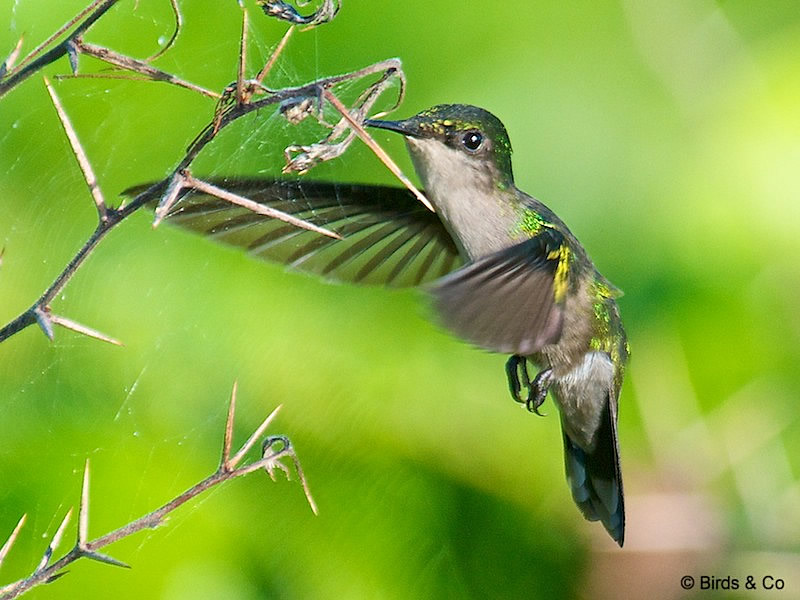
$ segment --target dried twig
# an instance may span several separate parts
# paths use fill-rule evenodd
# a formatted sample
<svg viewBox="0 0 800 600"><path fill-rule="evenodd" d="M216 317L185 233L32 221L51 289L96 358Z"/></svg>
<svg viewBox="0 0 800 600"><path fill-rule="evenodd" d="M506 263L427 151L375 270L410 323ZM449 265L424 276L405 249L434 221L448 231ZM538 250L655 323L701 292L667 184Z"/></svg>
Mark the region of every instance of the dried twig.
<svg viewBox="0 0 800 600"><path fill-rule="evenodd" d="M323 0L319 8L311 14L306 16L301 15L296 9L282 0L255 0L261 6L265 14L269 16L285 20L298 25L307 25L306 29L310 29L320 24L331 21L337 14L341 6L341 0ZM298 0L298 5L307 5L311 0L302 1Z"/></svg>
<svg viewBox="0 0 800 600"><path fill-rule="evenodd" d="M72 46L76 54L86 54L126 71L137 73L143 76L143 80L164 82L193 91L205 96L215 99L220 98L219 94L203 87L187 81L154 67L144 61L125 56L107 48L89 43L78 37L73 42ZM63 75L57 77L61 79L77 77L77 73L72 75Z"/></svg>
<svg viewBox="0 0 800 600"><path fill-rule="evenodd" d="M144 201L130 203L117 209L109 207L104 200L86 156L79 142L77 135L51 86L47 83L47 87L52 98L63 127L66 132L93 196L99 219L96 229L74 257L56 279L30 308L0 329L0 342L36 322L52 341L54 334L54 325L60 325L86 335L114 343L119 343L111 337L69 319L52 314L50 303L69 281L88 256L109 231L137 209L144 205ZM205 144L197 146L195 153L189 159L181 161L183 168L175 170L175 175L187 172L187 167ZM173 190L176 198L182 189L177 183ZM312 224L308 224L311 228L320 229ZM295 222L300 222L296 218L289 216Z"/></svg>
<svg viewBox="0 0 800 600"><path fill-rule="evenodd" d="M361 123L353 117L339 99L328 90L324 90L323 94L348 122L354 131L406 188L414 194L431 212L435 212L433 206L422 193L401 170L400 168L391 158L377 143L363 127Z"/></svg>
<svg viewBox="0 0 800 600"><path fill-rule="evenodd" d="M311 495L297 456L288 438L281 435L266 437L262 444L261 458L245 463L244 458L263 435L279 410L280 406L271 412L235 454L231 455L237 388L235 383L230 400L224 432L222 456L216 471L157 509L115 530L94 539L89 540L89 462L85 464L79 511L76 541L72 549L56 561L51 563L53 554L59 545L70 519L72 508L68 511L46 549L41 560L30 576L0 588L0 600L10 600L41 584L51 582L65 574L64 568L82 557L111 565L129 568L127 564L100 552L102 548L145 529L153 529L163 524L167 516L185 503L212 488L229 480L263 469L274 479L274 470L279 469L289 476L290 468L280 461L285 458L291 461L312 510L317 515L317 507ZM0 551L0 565L10 550L25 521L24 515Z"/></svg>
<svg viewBox="0 0 800 600"><path fill-rule="evenodd" d="M356 135L353 125L359 126L365 119L368 112L383 92L396 80L400 80L400 89L395 106L401 102L404 95L405 78L398 60L389 60L372 66L382 65L381 78L366 89L355 102L353 109L348 109L330 91L331 86L320 86L317 90L318 98L328 100L341 117L338 123L332 127L331 133L323 140L308 146L296 145L289 146L286 150L287 165L283 168L283 172L295 172L303 174L319 163L338 157L349 147ZM299 97L291 100L295 101L299 99L311 101L299 116L296 111L297 107L303 107L303 104L293 104L285 115L290 121L295 122L310 113L314 100L310 97ZM292 157L293 152L298 153Z"/></svg>
<svg viewBox="0 0 800 600"><path fill-rule="evenodd" d="M400 99L404 88L404 78L399 60L394 59L371 65L350 73L321 79L296 87L272 90L262 84L294 31L291 26L254 80L246 80L244 71L247 27L245 14L238 72L233 103L223 105L224 94L218 94L152 67L147 62L161 55L172 45L181 27L181 14L172 0L176 23L175 32L158 53L143 61L121 55L111 50L85 42L82 36L117 0L96 0L17 64L22 42L17 45L0 67L0 96L45 66L66 55L76 72L78 55L86 54L149 80L164 81L219 100L221 108L212 121L192 143L169 177L162 204L176 202L186 187L198 189L274 218L282 218L295 225L336 237L335 233L277 212L192 177L188 169L196 157L227 125L253 111L270 107L281 108L289 120L309 113L316 100L321 121L324 99L343 116L326 139L308 148L314 163L340 155L356 135L349 128L359 129L372 105L394 79L400 81ZM235 413L236 389L234 385L225 428L221 460L215 472L158 509L116 530L93 540L89 539L89 464L85 467L78 518L76 543L71 550L53 563L53 557L70 523L72 509L65 515L37 566L29 577L0 588L0 599L14 598L35 586L53 581L65 574L64 568L81 557L123 567L128 565L98 551L106 546L139 531L161 525L170 513L199 494L230 479L264 468L273 479L276 468L289 474L289 467L280 461L286 457L292 463L313 511L318 512L289 439L282 436L268 436L261 446L262 458L244 463L246 456L263 434L279 409L270 414L238 451L233 452L233 425ZM47 88L92 196L98 217L97 227L74 257L31 307L0 330L0 342L36 322L51 340L56 325L111 343L120 344L117 340L51 311L51 303L102 239L117 225L152 199L152 192L158 184L126 204L115 208L107 204L76 133L51 86L47 83ZM351 108L344 107L332 91L336 85L379 74L379 80L368 87ZM333 18L340 6L339 0L325 0L313 15L288 17L294 23L313 26ZM26 520L24 515L0 550L0 565L11 550ZM71 29L66 39L50 47ZM286 3L262 2L275 7Z"/></svg>
<svg viewBox="0 0 800 600"><path fill-rule="evenodd" d="M154 225L158 224L181 197L186 188L195 188L258 213L336 238L338 234L259 204L191 177L189 167L202 150L228 125L253 111L276 105L292 123L308 114L315 100L320 103L319 110L322 115L321 101L328 100L342 116L326 138L309 146L289 146L287 153L300 152L290 159L286 169L303 173L320 162L337 157L349 146L357 134L368 139L360 125L379 96L399 79L400 85L397 103L401 102L404 92L405 80L399 59L386 60L346 74L324 78L298 87L270 90L261 83L285 47L291 31L286 34L254 80L245 80L244 68L246 47L247 17L244 12L237 81L220 95L155 69L144 63L84 42L79 35L104 4L96 3L97 8L76 29L68 44L70 53L87 53L142 76L178 85L219 100L213 119L192 142L183 157L163 183L156 184L119 208L110 208L104 200L78 139L52 89L48 87L61 120L93 196L99 219L96 229L57 278L31 307L0 329L0 342L37 322L49 338L53 339L53 325L59 325L89 336L113 343L119 343L111 337L68 319L51 314L50 304L106 234L131 214L152 200L158 189L164 189L154 220ZM364 90L351 109L346 109L330 91L336 86L374 75L381 76ZM400 180L409 185L408 179L400 174ZM372 142L373 150L378 146Z"/></svg>
<svg viewBox="0 0 800 600"><path fill-rule="evenodd" d="M60 120L69 140L93 197L98 214L98 224L91 236L56 279L30 308L0 330L0 341L36 322L50 340L54 337L53 325L58 325L101 340L116 344L121 344L109 336L69 319L53 314L49 305L72 277L97 244L122 218L120 211L108 207L96 182L94 174L74 130L49 82L45 79L45 84L50 94Z"/></svg>
<svg viewBox="0 0 800 600"><path fill-rule="evenodd" d="M259 203L194 177L187 171L181 171L173 175L155 211L153 226L157 226L168 214L179 198L183 190L192 189L221 199L261 215L280 220L302 229L306 229L334 239L341 239L340 235L330 230L293 216L287 213Z"/></svg>
<svg viewBox="0 0 800 600"><path fill-rule="evenodd" d="M306 229L334 239L341 239L341 236L334 232L284 212L256 202L244 197L230 192L222 188L197 179L184 172L183 176L186 187L214 196L259 214L286 222L299 228Z"/></svg>
<svg viewBox="0 0 800 600"><path fill-rule="evenodd" d="M0 67L0 97L4 94L42 68L66 55L70 61L73 75L56 75L58 79L69 77L91 77L96 75L78 75L78 55L83 54L91 56L129 72L138 72L151 81L164 81L215 98L220 97L216 93L178 78L148 64L164 54L174 43L182 26L182 16L176 0L169 0L175 17L175 29L165 44L154 54L142 61L125 56L110 49L85 42L82 37L88 29L115 4L118 0L96 0L66 23L28 54L17 66L13 66L23 40L18 43L16 48L9 57ZM72 27L76 27L65 39L45 52L45 50ZM120 78L120 74L103 75L109 78Z"/></svg>
<svg viewBox="0 0 800 600"><path fill-rule="evenodd" d="M183 25L183 18L177 0L169 0L175 19L175 27L171 36L157 52L145 59L145 62L151 62L164 55L173 45L177 38Z"/></svg>
<svg viewBox="0 0 800 600"><path fill-rule="evenodd" d="M74 40L79 38L84 33L114 5L119 0L95 0L86 8L66 23L47 39L27 55L16 67L8 69L5 77L0 83L0 97L39 70L64 56L74 52L73 45ZM46 48L67 31L78 24L69 37L45 52Z"/></svg>

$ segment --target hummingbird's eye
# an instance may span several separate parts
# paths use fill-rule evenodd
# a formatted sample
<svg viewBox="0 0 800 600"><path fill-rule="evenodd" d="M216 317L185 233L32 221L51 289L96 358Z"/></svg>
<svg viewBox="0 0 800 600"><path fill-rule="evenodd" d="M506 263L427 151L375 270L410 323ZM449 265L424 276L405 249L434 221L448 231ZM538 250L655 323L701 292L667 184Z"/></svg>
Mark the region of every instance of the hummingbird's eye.
<svg viewBox="0 0 800 600"><path fill-rule="evenodd" d="M462 138L462 142L466 149L473 152L479 149L483 141L483 135L478 131L472 130L465 133Z"/></svg>

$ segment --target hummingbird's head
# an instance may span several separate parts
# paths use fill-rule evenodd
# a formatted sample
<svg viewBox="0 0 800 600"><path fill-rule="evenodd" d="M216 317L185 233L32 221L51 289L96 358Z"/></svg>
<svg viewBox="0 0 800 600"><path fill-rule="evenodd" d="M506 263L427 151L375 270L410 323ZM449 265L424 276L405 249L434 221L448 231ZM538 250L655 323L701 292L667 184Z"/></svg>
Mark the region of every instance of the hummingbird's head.
<svg viewBox="0 0 800 600"><path fill-rule="evenodd" d="M511 144L505 128L501 121L491 113L479 107L457 104L444 104L435 106L405 120L399 121L367 120L366 125L402 133L405 137L416 169L426 188L435 193L435 189L440 186L452 188L464 185L478 185L504 189L514 184L511 162Z"/></svg>

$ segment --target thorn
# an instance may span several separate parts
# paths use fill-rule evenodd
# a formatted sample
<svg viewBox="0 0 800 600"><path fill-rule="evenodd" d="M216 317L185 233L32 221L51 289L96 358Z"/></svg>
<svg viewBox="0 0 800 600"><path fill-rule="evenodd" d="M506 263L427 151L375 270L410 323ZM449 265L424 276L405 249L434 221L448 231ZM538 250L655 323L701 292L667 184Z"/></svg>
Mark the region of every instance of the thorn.
<svg viewBox="0 0 800 600"><path fill-rule="evenodd" d="M292 215L258 203L250 199L230 192L224 189L194 178L190 175L185 175L185 185L204 193L217 197L230 203L240 206L255 213L280 220L300 228L305 229L336 239L343 239L340 235L332 231L296 217Z"/></svg>
<svg viewBox="0 0 800 600"><path fill-rule="evenodd" d="M5 247L1 247L3 248L0 248L0 267L2 267L4 254L5 252Z"/></svg>
<svg viewBox="0 0 800 600"><path fill-rule="evenodd" d="M78 53L77 48L73 40L69 40L66 45L67 53L70 65L73 75L77 75L78 71Z"/></svg>
<svg viewBox="0 0 800 600"><path fill-rule="evenodd" d="M51 583L55 581L65 575L69 573L69 571L67 570L63 570L53 575L46 579L44 583L47 584Z"/></svg>
<svg viewBox="0 0 800 600"><path fill-rule="evenodd" d="M318 507L305 480L302 480L301 482L304 492L307 501L314 515L317 516L319 515Z"/></svg>
<svg viewBox="0 0 800 600"><path fill-rule="evenodd" d="M81 492L81 500L79 508L79 518L77 544L79 548L84 549L88 540L89 500L89 460L86 459Z"/></svg>
<svg viewBox="0 0 800 600"><path fill-rule="evenodd" d="M228 410L224 435L224 439L221 465L226 471L229 467L229 462L232 445L232 441L234 421L238 384L238 380L235 380L233 386L230 400Z"/></svg>
<svg viewBox="0 0 800 600"><path fill-rule="evenodd" d="M267 438L262 445L262 457L270 461L265 464L265 469L268 473L274 482L273 468L277 466L283 470L289 481L290 475L288 467L278 460L284 456L290 457L293 462L298 478L303 488L308 503L314 514L318 516L318 508L312 496L306 479L299 460L290 441L286 436L279 435ZM268 451L277 442L282 442L282 447L268 455Z"/></svg>
<svg viewBox="0 0 800 600"><path fill-rule="evenodd" d="M179 194L185 186L185 174L181 172L177 172L173 176L162 197L155 211L155 215L152 227L156 228L167 215L178 199Z"/></svg>
<svg viewBox="0 0 800 600"><path fill-rule="evenodd" d="M435 213L435 209L429 201L402 171L399 167L363 127L350 113L346 106L331 92L326 87L323 91L324 97L330 102L350 125L353 130L376 155L404 186L411 191L422 204L431 211Z"/></svg>
<svg viewBox="0 0 800 600"><path fill-rule="evenodd" d="M54 341L53 323L49 311L48 307L43 308L36 306L33 311L34 315L39 326L51 342Z"/></svg>
<svg viewBox="0 0 800 600"><path fill-rule="evenodd" d="M0 66L0 77L2 77L6 74L9 69L13 69L15 62L19 55L24 39L24 34L19 39L17 43L14 48L4 62Z"/></svg>
<svg viewBox="0 0 800 600"><path fill-rule="evenodd" d="M21 61L20 66L27 64L70 29L86 17L95 18L103 14L113 3L102 0L94 0L76 15L65 23L48 38L42 42L34 49ZM84 28L81 24L77 29Z"/></svg>
<svg viewBox="0 0 800 600"><path fill-rule="evenodd" d="M125 346L122 342L98 331L76 322L70 319L56 315L50 314L50 320L52 323L81 334L108 343L119 346Z"/></svg>
<svg viewBox="0 0 800 600"><path fill-rule="evenodd" d="M72 514L72 508L70 508L63 519L46 550L39 564L34 571L34 573L38 573L47 567L55 551L60 544L64 532Z"/></svg>
<svg viewBox="0 0 800 600"><path fill-rule="evenodd" d="M242 26L239 51L239 60L236 87L236 104L242 104L245 100L244 83L246 67L247 31L248 33L248 12L242 7Z"/></svg>
<svg viewBox="0 0 800 600"><path fill-rule="evenodd" d="M264 66L256 77L256 81L260 84L262 83L273 67L278 58L283 51L296 27L292 24L281 39L276 48Z"/></svg>
<svg viewBox="0 0 800 600"><path fill-rule="evenodd" d="M306 479L299 460L293 449L291 454L295 467L299 479L308 503L312 511L315 515L319 514L317 505L311 493L310 488Z"/></svg>
<svg viewBox="0 0 800 600"><path fill-rule="evenodd" d="M10 551L27 519L27 514L23 514L7 540L0 550L0 565L1 567L4 560Z"/></svg>
<svg viewBox="0 0 800 600"><path fill-rule="evenodd" d="M108 217L108 210L101 191L99 187L97 178L91 166L91 164L80 142L76 132L68 116L48 79L44 78L45 85L53 103L60 121L67 137L95 204L99 219L104 223ZM73 47L71 41L67 47Z"/></svg>
<svg viewBox="0 0 800 600"><path fill-rule="evenodd" d="M59 546L65 530L71 518L71 516L74 508L70 508L65 515L56 533L53 537L51 541L51 547L55 550Z"/></svg>
<svg viewBox="0 0 800 600"><path fill-rule="evenodd" d="M253 446L257 440L263 433L282 407L282 405L278 405L264 420L235 455L230 459L229 464L231 468L235 468L245 455Z"/></svg>
<svg viewBox="0 0 800 600"><path fill-rule="evenodd" d="M130 569L131 566L110 556L94 551L88 551L83 553L83 556L89 559L114 566Z"/></svg>

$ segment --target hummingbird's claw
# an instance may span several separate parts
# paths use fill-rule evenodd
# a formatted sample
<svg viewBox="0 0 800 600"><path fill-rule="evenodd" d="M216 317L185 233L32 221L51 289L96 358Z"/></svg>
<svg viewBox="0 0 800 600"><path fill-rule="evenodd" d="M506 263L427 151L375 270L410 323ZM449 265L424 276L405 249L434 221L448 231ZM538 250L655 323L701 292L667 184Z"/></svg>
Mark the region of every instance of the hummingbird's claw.
<svg viewBox="0 0 800 600"><path fill-rule="evenodd" d="M528 411L537 415L541 417L546 417L547 413L539 412L539 406L543 403L544 399L539 399L537 398L533 400L529 399L526 403L526 407Z"/></svg>
<svg viewBox="0 0 800 600"><path fill-rule="evenodd" d="M545 401L553 376L552 369L546 369L537 374L533 381L529 383L529 395L525 402L527 410L540 416L546 416L546 414L539 412L539 408Z"/></svg>
<svg viewBox="0 0 800 600"><path fill-rule="evenodd" d="M527 403L526 399L522 397L521 393L522 387L530 389L531 384L527 370L527 361L525 357L518 355L512 355L508 360L506 364L506 370L510 392L514 400L519 403Z"/></svg>
<svg viewBox="0 0 800 600"><path fill-rule="evenodd" d="M527 358L520 355L511 355L506 364L506 370L510 392L514 400L525 405L528 411L541 416L546 416L546 414L539 412L539 408L545 401L552 378L552 369L546 369L537 374L532 382L527 371ZM523 387L528 390L527 397L523 397L522 392Z"/></svg>

